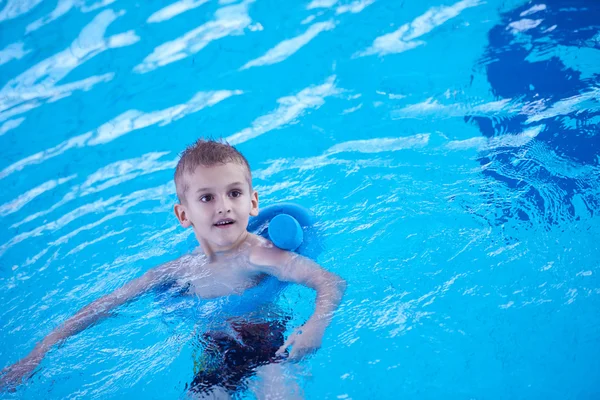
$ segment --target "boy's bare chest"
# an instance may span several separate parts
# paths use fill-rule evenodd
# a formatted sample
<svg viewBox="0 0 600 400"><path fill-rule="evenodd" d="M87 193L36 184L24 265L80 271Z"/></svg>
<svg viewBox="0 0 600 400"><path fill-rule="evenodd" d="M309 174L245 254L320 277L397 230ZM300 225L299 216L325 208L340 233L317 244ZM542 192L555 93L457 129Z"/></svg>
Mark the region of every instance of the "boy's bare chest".
<svg viewBox="0 0 600 400"><path fill-rule="evenodd" d="M262 275L253 271L245 266L234 262L212 262L201 266L203 267L188 270L177 282L182 286L187 287L186 295L194 295L206 299L220 297L235 294L241 294L248 289L256 286L262 281Z"/></svg>

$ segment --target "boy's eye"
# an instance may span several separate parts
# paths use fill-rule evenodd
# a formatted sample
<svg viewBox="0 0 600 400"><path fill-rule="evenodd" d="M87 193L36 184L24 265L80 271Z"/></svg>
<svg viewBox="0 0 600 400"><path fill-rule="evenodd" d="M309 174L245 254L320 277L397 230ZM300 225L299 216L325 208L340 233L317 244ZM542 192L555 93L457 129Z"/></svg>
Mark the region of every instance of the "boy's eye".
<svg viewBox="0 0 600 400"><path fill-rule="evenodd" d="M234 191L230 192L230 197L236 198L242 195L242 192L238 190L232 190Z"/></svg>
<svg viewBox="0 0 600 400"><path fill-rule="evenodd" d="M200 201L205 202L210 202L213 198L213 196L209 194L205 195L203 195L200 199Z"/></svg>

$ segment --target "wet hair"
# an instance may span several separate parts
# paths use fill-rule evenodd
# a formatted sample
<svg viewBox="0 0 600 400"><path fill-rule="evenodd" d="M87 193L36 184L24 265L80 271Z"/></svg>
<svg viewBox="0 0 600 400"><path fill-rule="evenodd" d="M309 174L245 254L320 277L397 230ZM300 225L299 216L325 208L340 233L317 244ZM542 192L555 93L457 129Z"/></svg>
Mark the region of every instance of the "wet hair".
<svg viewBox="0 0 600 400"><path fill-rule="evenodd" d="M252 188L250 167L248 161L239 151L224 140L204 139L199 139L193 144L189 146L182 152L175 171L174 179L178 198L180 203L185 202L185 194L189 187L184 178L185 173L193 174L198 166L209 167L217 165L221 165L233 162L245 167L247 171L247 179L251 189Z"/></svg>

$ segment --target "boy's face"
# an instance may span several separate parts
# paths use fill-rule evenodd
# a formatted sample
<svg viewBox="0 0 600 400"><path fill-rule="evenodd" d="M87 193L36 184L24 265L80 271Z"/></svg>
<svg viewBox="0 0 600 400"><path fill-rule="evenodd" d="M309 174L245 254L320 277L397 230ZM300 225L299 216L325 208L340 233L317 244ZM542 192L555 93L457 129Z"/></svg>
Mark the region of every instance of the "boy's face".
<svg viewBox="0 0 600 400"><path fill-rule="evenodd" d="M249 216L258 216L258 195L256 191L251 191L246 168L236 163L228 163L209 167L199 166L193 174L187 172L183 178L188 186L183 203L175 205L175 213L182 226L186 227L192 226L198 240L203 247L208 245L212 251L222 251L230 249L242 242L246 238Z"/></svg>

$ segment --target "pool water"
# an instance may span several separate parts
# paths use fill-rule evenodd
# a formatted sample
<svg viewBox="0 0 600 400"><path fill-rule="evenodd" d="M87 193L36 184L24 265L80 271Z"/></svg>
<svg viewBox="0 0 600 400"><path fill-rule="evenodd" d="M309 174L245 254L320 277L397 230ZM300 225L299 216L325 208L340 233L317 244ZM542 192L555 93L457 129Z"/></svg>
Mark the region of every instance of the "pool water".
<svg viewBox="0 0 600 400"><path fill-rule="evenodd" d="M134 1L0 0L0 254L0 369L17 361L55 327L85 305L157 265L192 251L195 241L191 231L180 228L171 210L176 198L172 177L179 153L199 136L226 138L248 157L262 206L288 200L312 209L317 215L325 247L317 262L348 280L347 293L318 353L304 362L298 379L308 399L533 399L594 399L600 397L600 130L600 3L595 1L439 0L314 0L310 1L224 0ZM192 317L149 294L119 309L117 314L68 340L46 356L37 375L5 398L181 398L193 376L194 331L221 315L210 306L199 307ZM277 295L275 303L297 326L311 314L315 295L308 289L292 286ZM239 392L238 398L253 398L249 392Z"/></svg>

